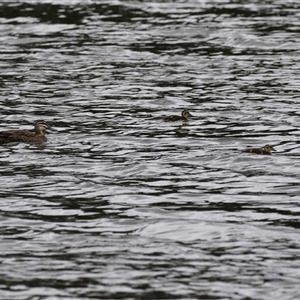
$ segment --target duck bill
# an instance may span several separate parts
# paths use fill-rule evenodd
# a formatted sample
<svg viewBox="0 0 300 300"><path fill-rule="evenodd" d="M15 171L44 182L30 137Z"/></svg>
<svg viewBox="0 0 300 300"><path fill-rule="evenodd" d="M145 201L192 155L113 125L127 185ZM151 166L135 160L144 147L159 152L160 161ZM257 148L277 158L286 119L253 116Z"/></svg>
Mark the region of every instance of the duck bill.
<svg viewBox="0 0 300 300"><path fill-rule="evenodd" d="M52 127L48 127L50 128L47 128L47 131L53 132L57 132L58 130Z"/></svg>

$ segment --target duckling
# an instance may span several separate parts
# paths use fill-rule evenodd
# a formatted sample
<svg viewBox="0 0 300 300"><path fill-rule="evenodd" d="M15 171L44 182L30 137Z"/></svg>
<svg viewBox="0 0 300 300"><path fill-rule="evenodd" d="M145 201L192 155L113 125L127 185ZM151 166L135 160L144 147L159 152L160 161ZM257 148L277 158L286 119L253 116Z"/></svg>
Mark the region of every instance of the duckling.
<svg viewBox="0 0 300 300"><path fill-rule="evenodd" d="M163 118L164 121L168 122L179 121L183 121L187 122L189 117L193 117L192 116L189 111L188 109L184 109L181 114L181 116L177 115L173 115L165 116Z"/></svg>
<svg viewBox="0 0 300 300"><path fill-rule="evenodd" d="M266 155L270 155L272 154L271 151L276 151L276 149L274 149L274 147L268 144L263 147L259 148L247 148L242 151L245 152L259 154Z"/></svg>
<svg viewBox="0 0 300 300"><path fill-rule="evenodd" d="M44 134L45 130L47 129L51 129L50 125L46 122L42 120L38 120L37 122L36 120L34 127L34 131L22 130L16 129L18 130L9 130L0 132L0 145L15 142L31 143L35 144L36 143L38 144L43 143L47 141L47 137Z"/></svg>

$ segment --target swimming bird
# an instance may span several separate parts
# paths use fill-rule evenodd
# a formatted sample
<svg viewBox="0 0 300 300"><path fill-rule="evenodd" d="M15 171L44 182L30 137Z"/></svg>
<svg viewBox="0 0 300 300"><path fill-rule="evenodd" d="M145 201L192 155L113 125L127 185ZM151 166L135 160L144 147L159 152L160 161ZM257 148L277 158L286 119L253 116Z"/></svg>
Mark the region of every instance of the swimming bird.
<svg viewBox="0 0 300 300"><path fill-rule="evenodd" d="M39 120L35 122L34 127L34 131L22 130L19 129L2 131L0 133L0 145L15 142L31 143L35 144L36 143L38 144L43 143L47 141L47 138L44 133L47 129L51 129L50 125L46 122L42 120Z"/></svg>
<svg viewBox="0 0 300 300"><path fill-rule="evenodd" d="M188 109L184 109L181 114L181 116L177 115L173 115L165 116L164 115L163 120L167 122L178 121L186 121L184 122L188 121L188 118L192 116L189 111Z"/></svg>
<svg viewBox="0 0 300 300"><path fill-rule="evenodd" d="M272 154L271 151L276 151L276 149L274 149L274 147L268 144L263 147L259 148L247 148L242 151L245 152L259 154L266 155L270 155Z"/></svg>

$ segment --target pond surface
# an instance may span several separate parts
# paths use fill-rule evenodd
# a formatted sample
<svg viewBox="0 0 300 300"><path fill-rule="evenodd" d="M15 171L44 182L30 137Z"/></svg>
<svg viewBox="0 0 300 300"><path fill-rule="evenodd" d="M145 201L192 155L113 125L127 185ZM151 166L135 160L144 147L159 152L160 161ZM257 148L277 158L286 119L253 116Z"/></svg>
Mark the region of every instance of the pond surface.
<svg viewBox="0 0 300 300"><path fill-rule="evenodd" d="M1 115L0 130L14 128L31 129L35 120L44 119L58 130L47 135L49 142L41 147L28 144L0 145L0 298L9 300L168 299L300 300L299 282L300 244L300 141L300 69L299 2L282 0L268 1L80 1L32 1L2 1L0 5L0 107ZM272 144L277 151L270 157L240 152L248 146L259 147ZM179 114L186 108L194 115L189 122L163 122L162 115Z"/></svg>

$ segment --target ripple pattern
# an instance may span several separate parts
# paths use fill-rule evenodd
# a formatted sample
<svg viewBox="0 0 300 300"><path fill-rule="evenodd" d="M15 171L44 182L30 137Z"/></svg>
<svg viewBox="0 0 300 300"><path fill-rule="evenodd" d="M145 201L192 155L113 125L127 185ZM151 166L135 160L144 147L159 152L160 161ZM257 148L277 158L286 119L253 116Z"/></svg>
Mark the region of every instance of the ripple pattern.
<svg viewBox="0 0 300 300"><path fill-rule="evenodd" d="M0 145L0 298L14 300L37 299L41 300L72 299L220 299L240 300L299 299L299 228L300 162L299 138L300 134L299 69L299 3L295 1L146 1L40 1L36 0L18 1L5 0L0 4L1 44L0 54L1 79L0 106L1 114L0 131L10 128L31 128L35 120L44 119L59 131L47 134L49 141L45 146L22 144ZM270 157L240 152L247 146L259 147L272 144L278 150ZM163 123L162 115L179 114L187 107L194 116L189 122Z"/></svg>

